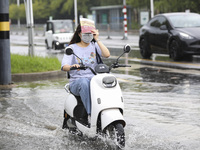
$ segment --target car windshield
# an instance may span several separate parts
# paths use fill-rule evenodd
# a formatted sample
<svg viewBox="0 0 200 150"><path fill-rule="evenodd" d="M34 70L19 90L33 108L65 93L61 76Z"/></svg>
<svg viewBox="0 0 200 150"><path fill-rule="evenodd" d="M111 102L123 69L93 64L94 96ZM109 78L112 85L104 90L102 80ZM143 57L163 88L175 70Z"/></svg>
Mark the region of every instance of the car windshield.
<svg viewBox="0 0 200 150"><path fill-rule="evenodd" d="M65 21L62 21L58 22L54 22L54 32L57 33L73 33L73 26L71 22Z"/></svg>
<svg viewBox="0 0 200 150"><path fill-rule="evenodd" d="M200 15L192 14L184 14L182 15L178 15L170 16L168 17L172 24L175 28L181 28L196 27L200 27Z"/></svg>

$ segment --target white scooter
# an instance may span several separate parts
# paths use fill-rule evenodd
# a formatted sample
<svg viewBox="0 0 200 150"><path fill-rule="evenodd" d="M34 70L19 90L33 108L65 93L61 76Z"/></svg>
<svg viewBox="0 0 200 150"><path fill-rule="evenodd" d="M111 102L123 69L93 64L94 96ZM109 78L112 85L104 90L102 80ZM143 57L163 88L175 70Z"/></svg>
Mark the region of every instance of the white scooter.
<svg viewBox="0 0 200 150"><path fill-rule="evenodd" d="M129 53L130 49L129 45L124 45L124 51L109 68L106 64L98 64L93 71L93 68L88 67L83 64L78 68L71 68L71 70L78 69L89 69L93 72L95 76L91 80L90 86L91 92L90 90L91 96L91 123L88 123L88 117L86 111L80 98L76 96L71 93L69 88L69 84L64 85L67 92L67 96L64 107L64 114L63 129L66 128L70 130L71 132L85 134L90 137L94 137L98 134L104 135L115 142L116 146L119 148L125 147L125 137L124 128L126 123L123 117L124 107L124 101L120 87L118 81L114 75L110 74L110 70L113 68L124 67L130 67L129 65L119 64L118 59L125 53ZM67 56L72 54L79 58L73 51L71 48L67 48L66 51Z"/></svg>

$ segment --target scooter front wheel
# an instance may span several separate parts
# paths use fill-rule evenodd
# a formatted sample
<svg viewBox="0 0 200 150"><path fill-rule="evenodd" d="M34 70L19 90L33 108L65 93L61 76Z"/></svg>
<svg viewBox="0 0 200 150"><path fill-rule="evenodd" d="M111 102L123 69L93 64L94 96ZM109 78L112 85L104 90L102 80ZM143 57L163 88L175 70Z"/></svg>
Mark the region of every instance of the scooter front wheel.
<svg viewBox="0 0 200 150"><path fill-rule="evenodd" d="M105 133L107 138L111 139L111 140L116 142L117 149L123 149L125 146L125 134L123 126L121 123L113 123L109 125L105 128L104 133Z"/></svg>

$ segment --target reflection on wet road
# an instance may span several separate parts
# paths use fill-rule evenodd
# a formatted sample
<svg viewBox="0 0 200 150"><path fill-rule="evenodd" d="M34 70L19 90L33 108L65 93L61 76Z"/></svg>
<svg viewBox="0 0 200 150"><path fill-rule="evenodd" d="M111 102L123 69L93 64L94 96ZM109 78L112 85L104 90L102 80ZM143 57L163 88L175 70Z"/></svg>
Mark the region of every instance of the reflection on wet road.
<svg viewBox="0 0 200 150"><path fill-rule="evenodd" d="M168 149L172 150L177 149L193 149L197 150L200 146L200 95L199 91L200 79L200 71L194 70L168 69L159 67L139 66L138 67L134 66L135 70L129 71L129 75L118 75L119 78L125 78L121 81L127 81L121 83L124 92L123 93L126 100L125 113L128 124L126 130L129 136L127 144L129 149ZM135 75L140 78L134 77Z"/></svg>
<svg viewBox="0 0 200 150"><path fill-rule="evenodd" d="M122 68L113 71L121 85L125 101L125 118L127 125L125 129L126 137L126 150L145 150L143 149L154 150L156 149L161 150L198 150L200 146L200 94L199 90L200 80L200 71L196 70L168 69L160 67L147 66L133 63L131 68L126 69ZM67 131L61 129L63 118L63 106L65 98L65 91L63 87L68 80L66 79L55 79L54 80L17 83L19 85L11 90L1 90L0 95L0 149L7 150L25 150L29 149L34 150L38 149L44 150L49 149L56 150L60 149L81 150L95 150L110 149L108 142L100 137L97 139L89 139L86 137L79 137L70 135Z"/></svg>

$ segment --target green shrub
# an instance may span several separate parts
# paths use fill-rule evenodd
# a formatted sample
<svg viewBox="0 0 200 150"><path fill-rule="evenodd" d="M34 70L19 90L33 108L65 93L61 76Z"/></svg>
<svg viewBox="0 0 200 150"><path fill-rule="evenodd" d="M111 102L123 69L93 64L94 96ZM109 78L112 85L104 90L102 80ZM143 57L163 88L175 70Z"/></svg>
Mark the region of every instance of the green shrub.
<svg viewBox="0 0 200 150"><path fill-rule="evenodd" d="M42 72L58 70L60 69L61 65L60 61L55 57L41 57L35 56L33 57L21 55L15 54L11 54L11 72L12 74L17 73L27 73L38 72Z"/></svg>

